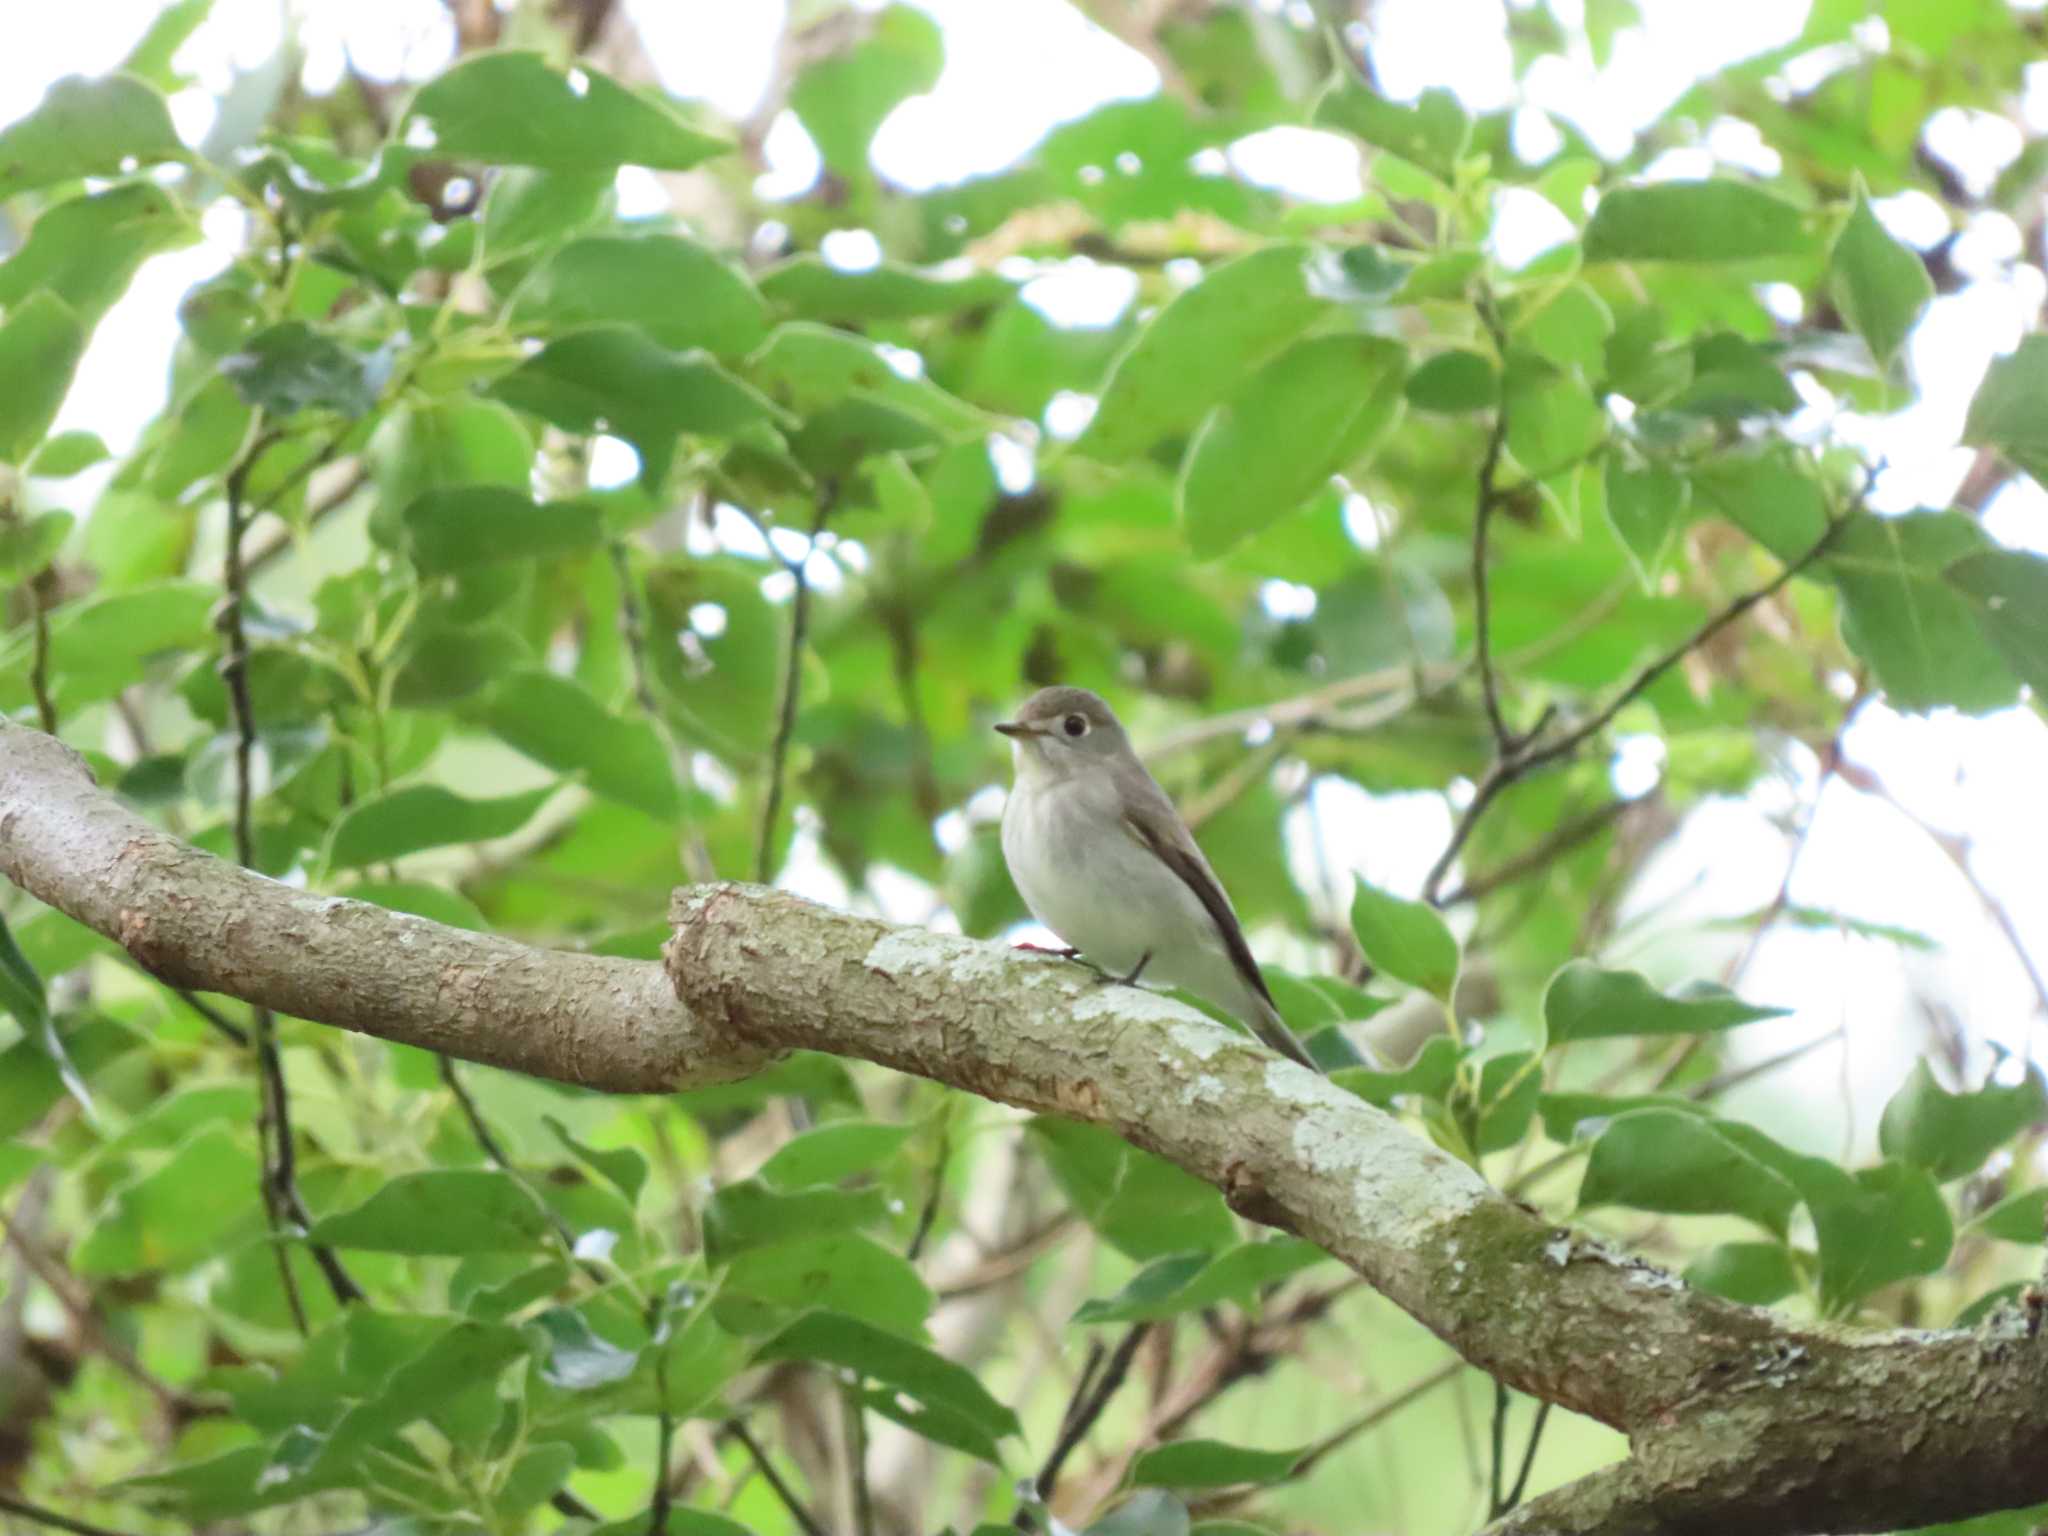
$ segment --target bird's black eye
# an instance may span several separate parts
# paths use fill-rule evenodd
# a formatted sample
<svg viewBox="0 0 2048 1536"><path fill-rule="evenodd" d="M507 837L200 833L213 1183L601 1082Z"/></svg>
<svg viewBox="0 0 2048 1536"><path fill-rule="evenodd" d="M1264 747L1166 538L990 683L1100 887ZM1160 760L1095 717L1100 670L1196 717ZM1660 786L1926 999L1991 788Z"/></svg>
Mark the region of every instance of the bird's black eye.
<svg viewBox="0 0 2048 1536"><path fill-rule="evenodd" d="M1084 717L1079 714L1070 714L1063 720L1063 729L1070 738L1078 738L1085 734L1087 727L1087 723Z"/></svg>

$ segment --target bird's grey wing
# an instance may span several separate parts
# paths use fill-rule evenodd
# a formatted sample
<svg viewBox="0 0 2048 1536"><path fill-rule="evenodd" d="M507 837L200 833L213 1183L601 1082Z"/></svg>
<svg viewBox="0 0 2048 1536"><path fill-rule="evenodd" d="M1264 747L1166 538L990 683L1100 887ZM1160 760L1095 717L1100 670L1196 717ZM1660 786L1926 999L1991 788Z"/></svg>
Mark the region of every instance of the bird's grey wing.
<svg viewBox="0 0 2048 1536"><path fill-rule="evenodd" d="M1141 784L1124 783L1122 809L1125 826L1193 891L1211 918L1234 966L1254 993L1272 1007L1273 1000L1222 885L1163 790L1147 775Z"/></svg>

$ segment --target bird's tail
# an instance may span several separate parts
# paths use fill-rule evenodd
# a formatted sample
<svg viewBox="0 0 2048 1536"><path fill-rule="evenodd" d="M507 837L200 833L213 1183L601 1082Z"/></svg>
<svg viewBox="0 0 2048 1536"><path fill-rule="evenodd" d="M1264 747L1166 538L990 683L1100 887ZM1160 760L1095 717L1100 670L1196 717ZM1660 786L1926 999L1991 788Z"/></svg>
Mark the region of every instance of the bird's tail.
<svg viewBox="0 0 2048 1536"><path fill-rule="evenodd" d="M1255 1034L1270 1047L1310 1070L1319 1073L1323 1072L1269 1001L1262 997L1257 999L1258 1006L1253 1017L1249 1022Z"/></svg>

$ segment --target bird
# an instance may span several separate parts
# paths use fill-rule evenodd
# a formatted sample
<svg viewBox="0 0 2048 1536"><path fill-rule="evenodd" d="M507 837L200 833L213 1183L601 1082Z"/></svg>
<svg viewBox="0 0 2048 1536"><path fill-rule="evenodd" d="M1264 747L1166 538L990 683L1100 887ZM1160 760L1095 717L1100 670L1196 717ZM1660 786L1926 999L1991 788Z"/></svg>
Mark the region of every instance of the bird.
<svg viewBox="0 0 2048 1536"><path fill-rule="evenodd" d="M1141 762L1111 707L1094 691L1055 685L1036 692L1011 719L993 726L1012 742L1014 785L1003 812L1001 846L1014 883L1036 919L1081 957L1119 982L1148 980L1182 988L1237 1016L1265 1044L1303 1066L1320 1070L1281 1017L1225 890L1170 799Z"/></svg>

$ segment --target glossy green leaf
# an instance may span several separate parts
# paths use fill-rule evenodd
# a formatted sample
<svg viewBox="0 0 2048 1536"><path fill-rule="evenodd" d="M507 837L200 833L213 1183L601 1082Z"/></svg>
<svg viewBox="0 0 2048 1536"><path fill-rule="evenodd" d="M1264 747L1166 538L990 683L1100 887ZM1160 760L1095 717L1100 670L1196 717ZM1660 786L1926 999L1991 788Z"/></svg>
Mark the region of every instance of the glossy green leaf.
<svg viewBox="0 0 2048 1536"><path fill-rule="evenodd" d="M1830 258L1830 285L1843 318L1863 337L1880 366L1889 366L1934 295L1934 285L1920 256L1891 236L1872 210L1866 191L1859 186L1852 211L1836 238Z"/></svg>
<svg viewBox="0 0 2048 1536"><path fill-rule="evenodd" d="M61 406L85 346L86 331L69 306L53 294L37 291L9 308L0 322L0 405L0 463L24 464L41 440Z"/></svg>
<svg viewBox="0 0 2048 1536"><path fill-rule="evenodd" d="M118 74L95 80L71 77L57 81L33 111L0 131L0 200L22 191L84 176L110 176L122 171L179 157L184 153L162 96L153 87L131 76Z"/></svg>
<svg viewBox="0 0 2048 1536"><path fill-rule="evenodd" d="M1179 513L1190 548L1199 560L1215 557L1299 507L1336 473L1367 453L1398 416L1407 355L1397 344L1371 336L1330 336L1299 342L1254 374L1239 393L1209 415L1191 443L1178 488Z"/></svg>
<svg viewBox="0 0 2048 1536"><path fill-rule="evenodd" d="M1268 1484L1288 1479L1307 1453L1305 1449L1258 1450L1205 1439L1187 1439L1158 1446L1140 1455L1130 1471L1130 1479L1134 1485L1191 1489L1224 1487L1242 1484Z"/></svg>
<svg viewBox="0 0 2048 1536"><path fill-rule="evenodd" d="M1606 1095L1597 1092L1543 1092L1538 1105L1546 1136L1564 1145L1598 1136L1614 1118L1634 1110L1657 1109L1702 1115L1711 1113L1704 1106L1692 1100L1669 1094Z"/></svg>
<svg viewBox="0 0 2048 1536"><path fill-rule="evenodd" d="M679 235L599 236L576 240L552 252L524 282L511 302L513 323L557 332L597 325L634 326L660 346L679 351L700 348L726 359L742 356L760 343L767 333L767 307L745 275L702 244Z"/></svg>
<svg viewBox="0 0 2048 1536"><path fill-rule="evenodd" d="M1544 1013L1549 1043L1554 1046L1566 1041L1636 1035L1675 1035L1720 1032L1751 1022L1784 1015L1788 1010L1747 1004L1720 987L1700 983L1672 996L1658 991L1640 973L1603 969L1586 960L1573 960L1555 973L1544 994Z"/></svg>
<svg viewBox="0 0 2048 1536"><path fill-rule="evenodd" d="M1945 567L1946 582L1964 595L1986 637L2020 679L2032 689L2037 698L2048 698L2048 560L2022 551L1984 549L1966 555Z"/></svg>
<svg viewBox="0 0 2048 1536"><path fill-rule="evenodd" d="M1321 1248L1299 1239L1277 1238L1245 1242L1214 1255L1204 1252L1176 1254L1154 1260L1138 1272L1115 1296L1086 1302L1075 1314L1074 1322L1088 1324L1158 1320L1227 1302L1246 1305L1264 1288L1329 1257Z"/></svg>
<svg viewBox="0 0 2048 1536"><path fill-rule="evenodd" d="M831 1183L865 1172L895 1156L911 1133L912 1126L853 1120L828 1123L801 1134L782 1144L760 1169L759 1178L786 1190Z"/></svg>
<svg viewBox="0 0 2048 1536"><path fill-rule="evenodd" d="M815 1312L797 1320L756 1352L757 1363L790 1360L833 1366L854 1374L864 1383L863 1398L872 1409L920 1434L991 1461L999 1460L997 1442L1020 1431L1015 1413L992 1396L973 1373L923 1347L853 1318L829 1312Z"/></svg>
<svg viewBox="0 0 2048 1536"><path fill-rule="evenodd" d="M1298 245L1279 245L1253 253L1208 271L1199 282L1177 295L1155 316L1114 364L1093 417L1075 446L1076 451L1111 464L1135 456L1166 435L1191 431L1211 407L1238 391L1245 377L1297 338L1326 306L1309 291L1306 274L1309 251Z"/></svg>
<svg viewBox="0 0 2048 1536"><path fill-rule="evenodd" d="M1788 1180L1745 1150L1714 1121L1680 1111L1645 1109L1619 1115L1594 1143L1577 1200L1581 1211L1611 1205L1671 1214L1726 1214L1744 1216L1781 1237L1801 1194Z"/></svg>
<svg viewBox="0 0 2048 1536"><path fill-rule="evenodd" d="M272 326L250 338L242 350L222 360L219 367L246 403L279 416L289 416L306 409L330 409L349 417L361 417L374 407L389 371L388 359L360 351L295 319Z"/></svg>
<svg viewBox="0 0 2048 1536"><path fill-rule="evenodd" d="M503 486L471 485L429 490L406 506L401 517L408 553L422 576L431 577L460 572L476 566L510 561L559 559L587 552L600 544L605 529L596 506L572 501L537 504L526 494Z"/></svg>
<svg viewBox="0 0 2048 1536"><path fill-rule="evenodd" d="M2036 334L2023 338L2013 352L1992 361L1971 402L1963 434L1965 444L1992 446L2041 483L2048 486L2048 336Z"/></svg>
<svg viewBox="0 0 2048 1536"><path fill-rule="evenodd" d="M485 199L482 215L482 235L485 258L494 263L541 248L594 222L612 190L616 173L609 167L559 171L514 166L494 177Z"/></svg>
<svg viewBox="0 0 2048 1536"><path fill-rule="evenodd" d="M510 1174L490 1169L435 1169L399 1175L385 1183L361 1206L320 1219L310 1233L312 1241L341 1248L419 1255L459 1255L490 1252L529 1253L544 1247L552 1232L546 1214L536 1197Z"/></svg>
<svg viewBox="0 0 2048 1536"><path fill-rule="evenodd" d="M1975 1172L1994 1152L2028 1126L2048 1116L2048 1096L2038 1075L2031 1072L2021 1084L2006 1086L1991 1084L1972 1092L1952 1093L1938 1085L1925 1058L1915 1063L1906 1080L1885 1106L1879 1125L1879 1146L1887 1156L1926 1170L1941 1183Z"/></svg>
<svg viewBox="0 0 2048 1536"><path fill-rule="evenodd" d="M1946 580L1945 570L1963 557L1990 547L1975 521L1961 513L1915 513L1900 517L1862 516L1839 534L1823 561L1843 600L1842 631L1849 646L1868 662L1892 707L1909 712L1949 705L1973 713L2004 707L2017 698L2018 680L1980 626L1971 603Z"/></svg>
<svg viewBox="0 0 2048 1536"><path fill-rule="evenodd" d="M1044 1117L1030 1121L1030 1137L1072 1205L1107 1242L1131 1258L1142 1260L1197 1250L1218 1251L1236 1242L1236 1225L1217 1191L1175 1166L1129 1145L1106 1128Z"/></svg>
<svg viewBox="0 0 2048 1536"><path fill-rule="evenodd" d="M1805 217L1796 206L1751 184L1733 179L1674 181L1619 188L1604 193L1582 239L1586 260L1725 262L1798 254L1811 248Z"/></svg>
<svg viewBox="0 0 2048 1536"><path fill-rule="evenodd" d="M659 738L645 721L612 715L574 681L545 672L527 670L502 679L481 704L481 716L491 731L520 752L556 772L581 775L595 791L660 819L674 818L680 808L676 785Z"/></svg>
<svg viewBox="0 0 2048 1536"><path fill-rule="evenodd" d="M403 787L356 803L337 820L328 845L328 863L334 869L357 868L391 861L417 851L459 843L477 843L511 835L527 824L555 790L550 786L514 795L481 800L464 798L439 785L420 784Z"/></svg>
<svg viewBox="0 0 2048 1536"><path fill-rule="evenodd" d="M1441 916L1426 903L1405 900L1380 891L1361 878L1356 880L1351 912L1351 927L1369 963L1377 970L1448 1001L1452 994L1460 965L1459 945Z"/></svg>
<svg viewBox="0 0 2048 1536"><path fill-rule="evenodd" d="M1738 1302L1766 1307L1798 1291L1800 1280L1789 1250L1779 1243L1733 1242L1715 1245L1685 1270L1683 1279L1694 1288Z"/></svg>
<svg viewBox="0 0 2048 1536"><path fill-rule="evenodd" d="M564 172L609 171L626 164L679 172L732 148L729 141L697 129L661 98L628 90L601 72L583 64L558 72L537 53L486 52L462 60L420 89L400 133L444 156Z"/></svg>

